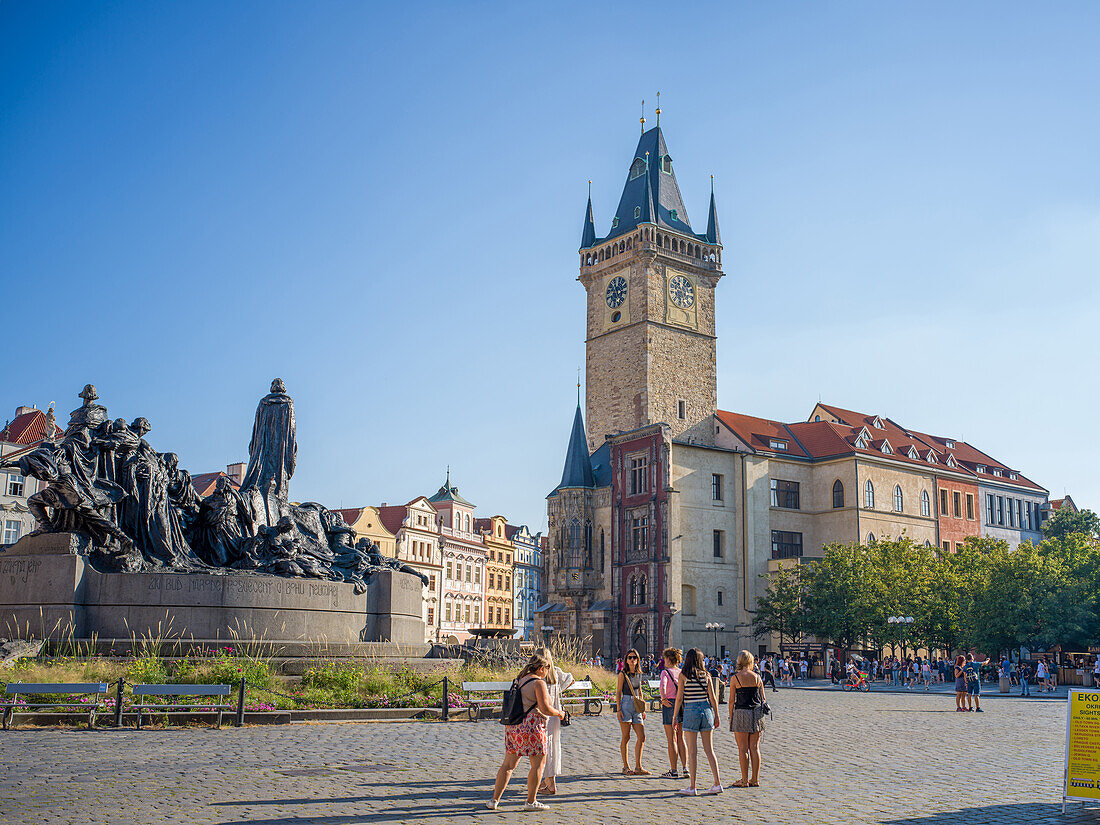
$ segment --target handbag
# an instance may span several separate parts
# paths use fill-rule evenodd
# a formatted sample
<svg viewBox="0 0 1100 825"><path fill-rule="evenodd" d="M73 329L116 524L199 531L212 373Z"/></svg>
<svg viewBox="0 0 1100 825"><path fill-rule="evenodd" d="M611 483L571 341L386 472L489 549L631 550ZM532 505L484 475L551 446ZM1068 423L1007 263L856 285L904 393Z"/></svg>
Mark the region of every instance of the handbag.
<svg viewBox="0 0 1100 825"><path fill-rule="evenodd" d="M567 710L564 717L559 720L559 724L563 727L571 725L571 715Z"/></svg>
<svg viewBox="0 0 1100 825"><path fill-rule="evenodd" d="M522 686L518 684L518 680L514 680L510 688L503 692L501 717L500 721L502 725L515 726L522 724L527 715L523 703ZM528 678L523 684L527 684L532 679Z"/></svg>

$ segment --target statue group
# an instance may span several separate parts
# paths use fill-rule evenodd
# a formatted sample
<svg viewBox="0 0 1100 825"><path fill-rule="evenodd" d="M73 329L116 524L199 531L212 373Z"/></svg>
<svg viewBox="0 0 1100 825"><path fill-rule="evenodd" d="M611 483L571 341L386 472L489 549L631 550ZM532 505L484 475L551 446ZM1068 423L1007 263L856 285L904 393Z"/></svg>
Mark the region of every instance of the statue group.
<svg viewBox="0 0 1100 825"><path fill-rule="evenodd" d="M175 453L157 453L145 439L151 427L145 418L110 420L92 384L81 391L82 406L72 412L68 426L58 437L51 416L46 438L33 450L17 458L21 473L45 481L45 487L27 500L41 532L74 532L90 537L92 563L109 573L160 570L215 573L225 569L349 582L361 593L373 573L390 568L412 573L426 584L428 579L413 568L384 557L370 539L356 537L340 515L316 503L291 504L288 499L289 481L295 469L297 450L293 402L281 379L275 379L257 409L249 450L249 463L239 490L226 475L218 479L214 493L202 500Z"/></svg>

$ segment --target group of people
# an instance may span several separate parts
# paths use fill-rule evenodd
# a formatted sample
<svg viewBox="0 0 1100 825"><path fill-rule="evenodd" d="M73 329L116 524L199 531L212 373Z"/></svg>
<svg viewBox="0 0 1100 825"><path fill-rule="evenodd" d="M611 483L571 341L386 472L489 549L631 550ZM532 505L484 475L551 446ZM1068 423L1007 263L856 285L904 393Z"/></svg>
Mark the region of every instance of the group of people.
<svg viewBox="0 0 1100 825"><path fill-rule="evenodd" d="M650 661L650 673L659 671L659 691L670 769L660 776L667 779L687 778L689 784L677 792L685 796L712 795L724 792L711 736L721 723L713 673L723 663L707 660L701 650L668 648L655 668ZM496 809L514 771L523 756L529 758L525 810L544 810L547 806L537 799L539 794L550 795L557 793L555 778L561 774L561 727L569 722L561 696L574 677L554 666L549 649L537 649L512 683L522 699L523 722L505 727L505 752L487 808ZM735 737L741 778L731 784L735 787L758 787L760 766L759 738L765 728L764 717L770 711L765 700L763 681L751 652L741 651L727 678L731 693L728 722ZM646 675L639 651L631 649L625 656L616 679L615 706L621 733L620 748L624 776L651 776L642 765L647 710L642 687ZM701 742L714 782L706 791L697 789L698 749ZM630 739L634 736L633 768L629 761Z"/></svg>

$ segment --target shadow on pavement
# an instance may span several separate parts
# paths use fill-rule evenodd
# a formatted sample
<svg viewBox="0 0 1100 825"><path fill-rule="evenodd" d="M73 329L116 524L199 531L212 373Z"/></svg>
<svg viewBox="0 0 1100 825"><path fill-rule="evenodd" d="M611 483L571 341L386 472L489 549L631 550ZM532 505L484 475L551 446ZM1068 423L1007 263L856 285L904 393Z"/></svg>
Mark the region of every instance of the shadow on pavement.
<svg viewBox="0 0 1100 825"><path fill-rule="evenodd" d="M959 825L963 823L974 825L989 823L1027 823L1031 825L1074 825L1100 822L1100 808L1085 808L1079 803L1067 803L1067 813L1064 817L1061 812L1061 804L1026 803L978 806L955 811L901 817L882 821L883 825Z"/></svg>

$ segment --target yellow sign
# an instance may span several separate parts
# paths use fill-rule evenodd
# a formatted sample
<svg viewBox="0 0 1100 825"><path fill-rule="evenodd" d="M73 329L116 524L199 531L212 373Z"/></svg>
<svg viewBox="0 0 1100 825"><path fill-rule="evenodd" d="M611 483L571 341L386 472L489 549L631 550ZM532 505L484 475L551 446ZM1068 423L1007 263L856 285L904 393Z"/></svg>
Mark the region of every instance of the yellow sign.
<svg viewBox="0 0 1100 825"><path fill-rule="evenodd" d="M1063 792L1063 812L1065 808L1065 800L1093 801L1100 800L1100 691L1071 689L1068 696L1065 759L1065 782Z"/></svg>

